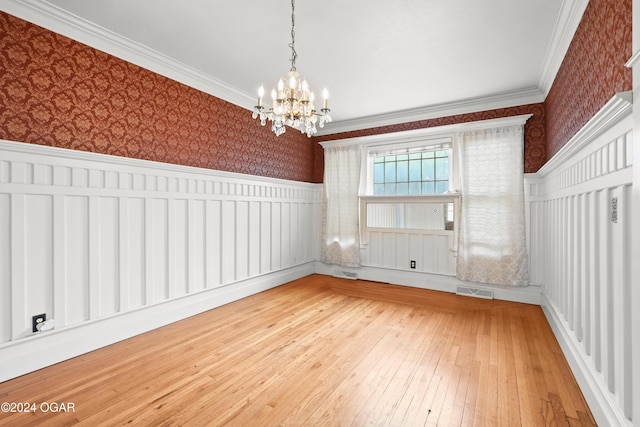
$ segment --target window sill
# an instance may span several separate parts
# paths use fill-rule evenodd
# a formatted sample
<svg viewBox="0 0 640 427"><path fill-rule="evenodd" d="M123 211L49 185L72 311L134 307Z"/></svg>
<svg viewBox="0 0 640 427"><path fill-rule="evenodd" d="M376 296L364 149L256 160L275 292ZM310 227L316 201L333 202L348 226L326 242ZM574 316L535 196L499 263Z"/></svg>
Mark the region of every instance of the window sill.
<svg viewBox="0 0 640 427"><path fill-rule="evenodd" d="M458 200L460 197L460 193L455 193L424 195L363 195L359 196L360 200L365 203L374 202L408 203L415 202L432 202L436 203L443 202L450 202Z"/></svg>

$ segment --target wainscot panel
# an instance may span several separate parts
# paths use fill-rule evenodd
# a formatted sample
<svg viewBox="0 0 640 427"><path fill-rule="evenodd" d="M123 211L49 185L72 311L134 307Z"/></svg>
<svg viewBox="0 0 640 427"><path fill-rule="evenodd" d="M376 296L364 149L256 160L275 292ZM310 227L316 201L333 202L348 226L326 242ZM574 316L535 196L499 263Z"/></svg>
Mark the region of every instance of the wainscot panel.
<svg viewBox="0 0 640 427"><path fill-rule="evenodd" d="M631 99L629 92L617 95L565 146L539 172L525 176L529 233L531 279L543 287L542 306L599 425L632 426L632 360L640 360L640 355L632 354L632 336L640 331L632 331L631 276L630 241L632 221L631 203L632 169L632 133Z"/></svg>
<svg viewBox="0 0 640 427"><path fill-rule="evenodd" d="M164 325L249 295L313 273L319 246L318 233L308 231L319 229L322 185L251 176L0 140L0 322L0 382L5 380ZM54 330L33 332L32 316L42 314L54 322Z"/></svg>

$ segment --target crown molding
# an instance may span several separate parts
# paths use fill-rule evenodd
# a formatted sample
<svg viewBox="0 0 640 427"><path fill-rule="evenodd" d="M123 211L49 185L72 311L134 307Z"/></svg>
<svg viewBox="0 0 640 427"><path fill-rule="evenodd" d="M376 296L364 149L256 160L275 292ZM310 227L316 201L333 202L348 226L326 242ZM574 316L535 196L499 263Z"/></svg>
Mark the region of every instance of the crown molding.
<svg viewBox="0 0 640 427"><path fill-rule="evenodd" d="M423 128L384 134L379 134L348 138L337 140L324 141L319 143L323 148L359 145L370 147L380 145L409 144L418 142L424 143L425 139L445 139L450 138L455 134L461 132L496 128L510 126L524 125L533 114L524 114L522 115L505 117L439 126L427 128Z"/></svg>
<svg viewBox="0 0 640 427"><path fill-rule="evenodd" d="M66 11L45 1L33 0L3 0L0 9L5 12L54 32L70 38L109 54L194 88L229 102L247 109L252 109L255 101L252 97L240 90L224 82L177 61L167 56L88 21Z"/></svg>
<svg viewBox="0 0 640 427"><path fill-rule="evenodd" d="M558 71L568 50L588 4L588 0L563 0L560 11L548 50L545 56L545 60L542 67L537 87L541 90L545 98L548 94L552 86Z"/></svg>
<svg viewBox="0 0 640 427"><path fill-rule="evenodd" d="M544 101L544 94L536 88L507 92L485 97L472 98L455 102L438 104L417 108L347 120L332 123L323 128L318 130L317 136L325 135L410 122L489 110L539 103Z"/></svg>

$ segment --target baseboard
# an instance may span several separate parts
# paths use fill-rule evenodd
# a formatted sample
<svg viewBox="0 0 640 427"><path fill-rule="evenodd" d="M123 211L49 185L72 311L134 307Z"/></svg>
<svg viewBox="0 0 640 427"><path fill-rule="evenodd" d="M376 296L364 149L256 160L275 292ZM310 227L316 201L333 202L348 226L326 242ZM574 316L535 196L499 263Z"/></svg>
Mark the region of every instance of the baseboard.
<svg viewBox="0 0 640 427"><path fill-rule="evenodd" d="M612 426L622 426L631 427L632 423L621 413L618 407L612 400L612 395L606 388L588 360L588 356L580 349L580 345L576 342L560 315L543 292L541 299L541 306L567 361L597 423L601 427Z"/></svg>
<svg viewBox="0 0 640 427"><path fill-rule="evenodd" d="M380 282L425 289L456 293L457 286L468 286L478 289L492 290L494 299L531 304L540 305L541 288L537 284L524 287L511 287L490 285L463 281L453 276L442 275L383 268L367 266L356 268L345 268L327 264L317 261L315 265L315 273L333 276L339 276L345 272L355 273L358 279Z"/></svg>
<svg viewBox="0 0 640 427"><path fill-rule="evenodd" d="M0 345L0 382L14 378L117 342L195 315L306 276L314 273L314 263L307 263L294 267L240 281L213 289L206 290L183 297L120 314L118 314L73 327L68 327L40 333L32 336Z"/></svg>

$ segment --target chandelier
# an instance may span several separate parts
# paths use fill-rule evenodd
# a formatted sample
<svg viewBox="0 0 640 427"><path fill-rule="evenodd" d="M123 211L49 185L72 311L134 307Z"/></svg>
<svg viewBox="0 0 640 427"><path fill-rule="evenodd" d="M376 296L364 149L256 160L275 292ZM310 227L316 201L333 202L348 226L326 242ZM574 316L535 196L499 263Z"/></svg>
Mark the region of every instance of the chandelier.
<svg viewBox="0 0 640 427"><path fill-rule="evenodd" d="M291 42L289 46L291 50L291 67L286 79L281 77L277 84L277 89L273 88L271 92L272 106L267 110L263 105L264 88L262 84L258 91L258 101L251 116L255 119L259 116L262 127L266 124L267 119L272 122L272 131L278 136L286 131L285 125L298 129L309 137L317 132L316 123L321 129L326 123L331 122L330 110L328 106L328 92L324 88L323 95L323 108L317 113L314 104L315 96L306 80L302 79L297 71L295 62L297 57L295 49L295 0L291 0Z"/></svg>

